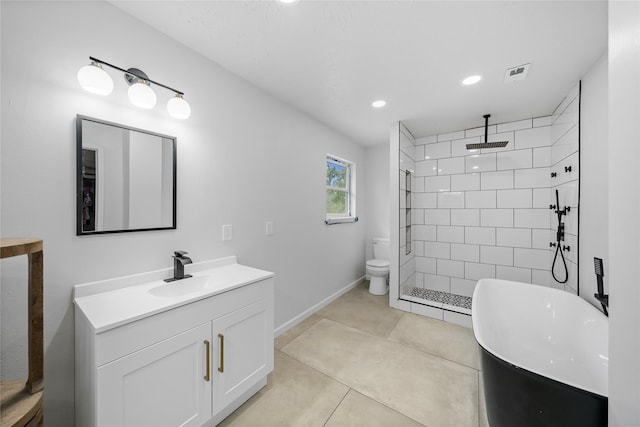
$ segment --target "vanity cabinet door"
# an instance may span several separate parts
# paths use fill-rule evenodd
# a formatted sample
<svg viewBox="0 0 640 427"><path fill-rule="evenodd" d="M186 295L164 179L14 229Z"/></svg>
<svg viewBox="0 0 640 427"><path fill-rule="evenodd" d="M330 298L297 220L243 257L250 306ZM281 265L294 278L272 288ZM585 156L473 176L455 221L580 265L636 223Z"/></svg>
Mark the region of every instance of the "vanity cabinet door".
<svg viewBox="0 0 640 427"><path fill-rule="evenodd" d="M200 426L211 418L211 382L205 379L208 362L206 358L207 350L205 341L211 343L211 323L209 322L97 368L97 426L106 426L156 427L165 426Z"/></svg>
<svg viewBox="0 0 640 427"><path fill-rule="evenodd" d="M273 368L273 322L268 305L268 301L264 299L219 318L213 321L213 338L215 343L214 364L213 408L214 416L249 389L265 377Z"/></svg>

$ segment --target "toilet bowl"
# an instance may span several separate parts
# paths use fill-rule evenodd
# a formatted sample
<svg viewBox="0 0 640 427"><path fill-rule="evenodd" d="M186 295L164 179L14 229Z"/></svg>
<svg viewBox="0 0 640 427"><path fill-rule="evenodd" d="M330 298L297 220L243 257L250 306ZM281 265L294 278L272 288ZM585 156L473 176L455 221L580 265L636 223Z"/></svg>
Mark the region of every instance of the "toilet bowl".
<svg viewBox="0 0 640 427"><path fill-rule="evenodd" d="M366 261L366 273L368 278L370 279L369 292L375 295L385 295L388 291L388 278L390 269L389 256L389 239L385 238L373 238L373 249L374 259Z"/></svg>

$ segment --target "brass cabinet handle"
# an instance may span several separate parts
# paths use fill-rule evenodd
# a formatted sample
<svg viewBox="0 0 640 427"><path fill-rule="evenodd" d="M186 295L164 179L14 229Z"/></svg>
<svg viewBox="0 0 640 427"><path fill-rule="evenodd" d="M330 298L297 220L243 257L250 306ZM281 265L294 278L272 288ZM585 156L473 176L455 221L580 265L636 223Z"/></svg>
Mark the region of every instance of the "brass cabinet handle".
<svg viewBox="0 0 640 427"><path fill-rule="evenodd" d="M218 367L218 371L222 373L224 372L224 335L222 334L218 334L218 336L220 340L220 366Z"/></svg>
<svg viewBox="0 0 640 427"><path fill-rule="evenodd" d="M206 353L205 358L206 356L206 372L204 378L206 381L210 381L210 343L208 340L204 340L205 347Z"/></svg>

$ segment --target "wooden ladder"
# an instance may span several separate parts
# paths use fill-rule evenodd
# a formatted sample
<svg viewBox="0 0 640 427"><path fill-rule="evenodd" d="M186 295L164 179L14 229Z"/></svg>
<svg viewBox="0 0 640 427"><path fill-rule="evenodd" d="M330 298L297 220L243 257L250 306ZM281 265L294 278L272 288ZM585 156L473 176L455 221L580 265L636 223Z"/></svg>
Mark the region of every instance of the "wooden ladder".
<svg viewBox="0 0 640 427"><path fill-rule="evenodd" d="M42 426L43 422L42 406L43 390L43 246L42 240L29 238L2 238L0 242L0 258L5 258L23 255L28 255L28 380L6 381L0 382L0 427Z"/></svg>

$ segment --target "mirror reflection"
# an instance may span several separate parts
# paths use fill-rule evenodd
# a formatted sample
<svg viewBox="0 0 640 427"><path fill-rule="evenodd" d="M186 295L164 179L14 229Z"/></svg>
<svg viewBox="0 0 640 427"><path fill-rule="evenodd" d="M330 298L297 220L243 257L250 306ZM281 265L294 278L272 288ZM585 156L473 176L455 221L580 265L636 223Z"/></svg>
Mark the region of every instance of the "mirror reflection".
<svg viewBox="0 0 640 427"><path fill-rule="evenodd" d="M78 170L77 183L78 187L77 235L134 231L170 229L176 229L176 210L175 206L176 184L175 155L177 138L148 131L78 115L77 120L77 154Z"/></svg>

